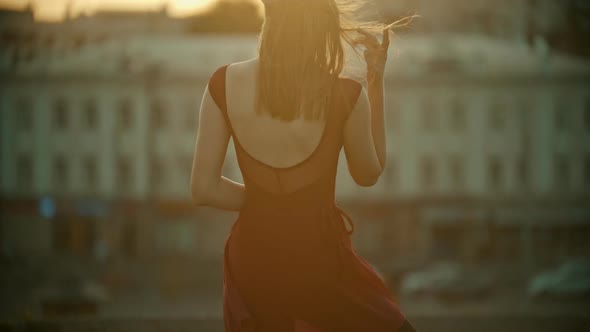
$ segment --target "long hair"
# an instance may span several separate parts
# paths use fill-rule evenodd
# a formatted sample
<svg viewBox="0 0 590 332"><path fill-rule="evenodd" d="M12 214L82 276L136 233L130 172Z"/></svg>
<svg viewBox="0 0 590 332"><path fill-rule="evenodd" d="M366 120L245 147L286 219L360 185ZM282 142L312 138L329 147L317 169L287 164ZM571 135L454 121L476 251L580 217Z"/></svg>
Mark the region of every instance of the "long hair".
<svg viewBox="0 0 590 332"><path fill-rule="evenodd" d="M343 41L349 44L355 51L359 51L358 30L376 33L400 24L401 20L389 25L373 21L359 19L358 14L362 4L360 0L264 0L266 15L260 38L259 61L257 83L256 109L257 113L269 113L273 118L289 121L300 118L311 120L324 119L326 112L339 88L338 82L344 67L345 57Z"/></svg>

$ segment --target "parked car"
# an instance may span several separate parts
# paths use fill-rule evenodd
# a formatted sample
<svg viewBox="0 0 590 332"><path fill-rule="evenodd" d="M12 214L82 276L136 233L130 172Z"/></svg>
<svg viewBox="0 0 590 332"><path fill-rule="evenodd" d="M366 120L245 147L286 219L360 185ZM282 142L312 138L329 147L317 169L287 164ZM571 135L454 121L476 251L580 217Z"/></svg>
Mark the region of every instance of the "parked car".
<svg viewBox="0 0 590 332"><path fill-rule="evenodd" d="M490 294L493 288L493 281L488 275L475 271L469 271L462 265L455 263L444 262L435 264L427 267L425 269L407 274L402 280L401 287L401 293L405 295L419 297L432 297L447 300L458 300L484 297Z"/></svg>
<svg viewBox="0 0 590 332"><path fill-rule="evenodd" d="M565 262L556 269L541 273L534 277L530 281L527 289L529 297L537 299L542 298L557 298L561 299L570 298L583 298L590 299L590 259L576 259Z"/></svg>

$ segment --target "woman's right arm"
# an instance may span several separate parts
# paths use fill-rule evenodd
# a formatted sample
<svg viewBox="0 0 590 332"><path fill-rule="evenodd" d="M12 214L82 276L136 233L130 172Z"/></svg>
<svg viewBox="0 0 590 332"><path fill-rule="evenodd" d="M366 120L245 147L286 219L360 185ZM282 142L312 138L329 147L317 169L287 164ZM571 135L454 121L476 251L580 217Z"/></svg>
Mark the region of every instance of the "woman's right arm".
<svg viewBox="0 0 590 332"><path fill-rule="evenodd" d="M367 63L367 85L368 93L363 89L355 106L351 112L344 128L344 145L350 173L356 183L362 186L371 186L376 183L384 169L386 162L386 138L384 114L384 72L389 44L389 31L385 30L383 43L379 44L375 37L368 35L362 42L368 48L365 52L365 59Z"/></svg>
<svg viewBox="0 0 590 332"><path fill-rule="evenodd" d="M385 151L385 148L378 148L385 146L384 135L375 135L374 132L380 129L374 130L373 127L379 127L379 119L383 119L383 116L374 116L370 103L370 98L363 87L357 103L351 112L344 127L344 147L349 171L352 177L357 184L364 187L369 187L375 184L379 178L383 170L382 160L385 161L385 153L380 157L378 151ZM381 142L376 142L379 137L383 138Z"/></svg>

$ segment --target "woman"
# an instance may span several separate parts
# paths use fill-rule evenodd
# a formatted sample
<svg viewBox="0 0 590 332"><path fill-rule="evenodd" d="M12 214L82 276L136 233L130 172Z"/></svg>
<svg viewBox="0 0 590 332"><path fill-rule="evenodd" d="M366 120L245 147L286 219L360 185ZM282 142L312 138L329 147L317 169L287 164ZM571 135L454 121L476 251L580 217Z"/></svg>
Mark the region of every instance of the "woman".
<svg viewBox="0 0 590 332"><path fill-rule="evenodd" d="M350 20L345 23L345 9L332 0L265 0L266 17L257 58L218 69L211 78L201 106L199 127L191 180L191 188L195 204L240 212L226 243L224 271L224 320L227 331L357 331L415 331L394 303L387 288L368 263L355 253L350 240L352 222L336 205L334 196L336 172L340 151L344 148L351 175L360 186L373 186L385 167L386 149L383 108L383 77L389 43L389 27L380 26L384 32L383 44ZM343 69L344 55L342 39L347 40L353 47L364 46L367 66L367 91L356 81L340 77ZM238 161L244 180L244 185L220 176L230 137L233 138ZM359 32L362 38L352 38L353 33Z"/></svg>

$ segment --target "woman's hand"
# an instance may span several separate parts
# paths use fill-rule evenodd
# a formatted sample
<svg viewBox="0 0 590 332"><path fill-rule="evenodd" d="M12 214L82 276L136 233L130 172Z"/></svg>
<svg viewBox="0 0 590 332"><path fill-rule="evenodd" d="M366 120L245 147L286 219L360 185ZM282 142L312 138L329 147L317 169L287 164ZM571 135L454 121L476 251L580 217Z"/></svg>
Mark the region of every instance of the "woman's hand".
<svg viewBox="0 0 590 332"><path fill-rule="evenodd" d="M357 41L366 47L364 54L364 56L367 66L367 79L369 84L377 80L382 80L384 76L384 72L388 56L388 51L390 43L389 28L383 30L383 42L380 44L375 36L363 30L358 30L363 36Z"/></svg>

